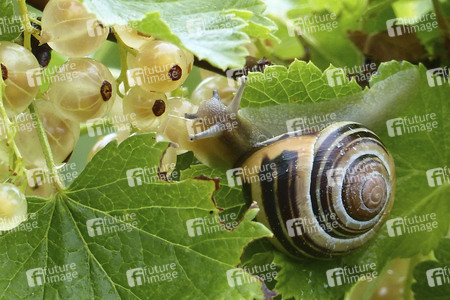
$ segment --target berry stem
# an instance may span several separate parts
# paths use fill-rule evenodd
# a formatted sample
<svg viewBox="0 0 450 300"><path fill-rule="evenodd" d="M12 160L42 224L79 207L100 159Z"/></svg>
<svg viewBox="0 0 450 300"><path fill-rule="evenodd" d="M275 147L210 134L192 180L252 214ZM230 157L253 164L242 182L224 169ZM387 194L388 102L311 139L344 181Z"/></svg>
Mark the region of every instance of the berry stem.
<svg viewBox="0 0 450 300"><path fill-rule="evenodd" d="M56 165L52 153L45 129L34 100L28 107L32 116L33 120L37 126L36 128L40 143L43 151L47 166L50 172L51 177L54 181L56 189L60 191L64 190L65 188L60 174L56 168ZM28 14L28 12L25 0L18 0L19 10L23 24L24 28L24 47L31 51L31 35L33 31Z"/></svg>
<svg viewBox="0 0 450 300"><path fill-rule="evenodd" d="M40 143L43 151L47 166L50 172L51 177L54 181L56 187L58 191L64 191L65 187L60 174L57 169L50 146L44 126L39 114L37 107L34 101L30 104L29 109L31 114L35 123L36 121L36 128Z"/></svg>
<svg viewBox="0 0 450 300"><path fill-rule="evenodd" d="M130 88L130 87L127 76L128 65L127 58L127 54L130 50L128 46L125 44L117 33L113 27L112 30L116 38L120 53L121 72L117 80L117 91L119 95L123 98L124 96L120 91L120 84L124 83L125 95Z"/></svg>
<svg viewBox="0 0 450 300"><path fill-rule="evenodd" d="M31 26L27 8L25 0L18 0L19 13L20 13L24 29L24 47L29 50L31 51L31 35L33 32L32 26Z"/></svg>
<svg viewBox="0 0 450 300"><path fill-rule="evenodd" d="M15 124L11 122L8 116L5 108L3 104L3 96L5 93L5 84L2 77L0 75L0 113L3 123L7 138L7 142L9 146L12 150L10 157L10 165L14 176L11 181L16 183L16 181L20 182L22 178L26 178L26 171L23 159L17 146L14 139L16 132ZM22 183L25 187L27 181L23 179Z"/></svg>

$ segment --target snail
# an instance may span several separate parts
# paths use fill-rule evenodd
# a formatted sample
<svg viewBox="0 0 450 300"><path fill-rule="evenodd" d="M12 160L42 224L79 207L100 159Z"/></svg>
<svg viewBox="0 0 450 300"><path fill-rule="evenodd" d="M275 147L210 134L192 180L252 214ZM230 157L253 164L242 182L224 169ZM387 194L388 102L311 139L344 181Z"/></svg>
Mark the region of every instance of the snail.
<svg viewBox="0 0 450 300"><path fill-rule="evenodd" d="M247 198L258 203L261 210L256 219L267 226L274 234L273 243L277 248L293 257L333 258L348 254L363 246L372 238L385 222L393 204L396 178L393 158L377 135L359 123L353 122L335 122L318 132L291 132L272 137L269 128L254 125L238 113L246 81L243 80L230 106L223 105L216 91L211 99L201 102L197 112L184 114L186 119L202 123L203 131L190 134L191 144L190 148L201 162L213 167L228 169L227 174L242 183L244 193ZM268 137L263 142L260 137Z"/></svg>

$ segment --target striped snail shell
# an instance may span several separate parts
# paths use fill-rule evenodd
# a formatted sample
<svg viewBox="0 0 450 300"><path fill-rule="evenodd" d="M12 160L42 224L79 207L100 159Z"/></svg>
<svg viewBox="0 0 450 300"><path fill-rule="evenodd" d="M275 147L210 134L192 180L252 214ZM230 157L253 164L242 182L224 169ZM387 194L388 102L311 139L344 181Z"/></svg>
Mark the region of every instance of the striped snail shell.
<svg viewBox="0 0 450 300"><path fill-rule="evenodd" d="M242 164L243 170L255 170L244 175L244 190L247 196L259 204L261 211L256 218L272 230L276 239L274 243L281 250L293 256L307 256L319 258L330 258L346 254L362 246L375 235L386 220L392 206L395 187L395 172L393 160L383 144L375 134L360 124L347 122L333 123L317 134L299 136L288 134L267 141L263 147L248 157ZM268 172L272 173L273 180L251 180L256 175L260 179L269 177Z"/></svg>
<svg viewBox="0 0 450 300"><path fill-rule="evenodd" d="M201 162L216 168L239 170L246 198L257 202L261 210L256 218L274 232L273 243L281 250L294 257L331 258L347 254L363 245L374 236L386 220L393 204L396 178L393 159L379 138L372 132L361 124L349 122L339 122L330 125L319 132L305 135L299 132L285 134L259 143L260 136L268 134L241 116L238 111L245 84L244 80L231 104L227 106L223 105L216 92L210 100L202 101L196 114L186 114L186 119L221 119L216 123L208 126L204 131L189 136L192 145L190 149ZM227 126L223 123L235 121L236 127Z"/></svg>

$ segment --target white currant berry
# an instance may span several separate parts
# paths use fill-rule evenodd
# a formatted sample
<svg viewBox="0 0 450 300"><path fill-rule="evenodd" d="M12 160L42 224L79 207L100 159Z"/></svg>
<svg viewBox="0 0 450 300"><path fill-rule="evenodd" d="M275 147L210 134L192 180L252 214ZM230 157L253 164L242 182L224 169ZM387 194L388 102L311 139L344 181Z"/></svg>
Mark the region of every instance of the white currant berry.
<svg viewBox="0 0 450 300"><path fill-rule="evenodd" d="M0 231L7 231L12 229L16 227L21 223L27 219L27 201L24 194L14 185L9 183L2 183L0 186Z"/></svg>
<svg viewBox="0 0 450 300"><path fill-rule="evenodd" d="M110 110L116 97L116 84L113 76L108 68L96 60L88 58L74 58L69 60L61 66L54 76L62 80L55 80L50 85L48 92L48 97L58 110L65 116L79 122L85 122L92 119L104 117Z"/></svg>
<svg viewBox="0 0 450 300"><path fill-rule="evenodd" d="M119 26L114 26L114 30L116 35L119 35L120 40L124 43L129 47L136 49L138 49L144 44L149 41L155 40L152 36L144 34L128 26L117 25Z"/></svg>
<svg viewBox="0 0 450 300"><path fill-rule="evenodd" d="M125 116L129 116L129 118L134 119L135 123L134 126L140 131L155 131L160 121L164 116L166 109L167 98L165 94L161 93L156 93L147 91L137 85L136 87L131 88L123 100L123 112Z"/></svg>
<svg viewBox="0 0 450 300"><path fill-rule="evenodd" d="M60 114L50 102L45 100L36 100L36 105L43 123L54 159L56 163L61 163L66 160L73 151L78 141L80 134L80 128L79 123L67 118ZM34 121L31 114L27 112L20 115L17 119L19 120L18 129L15 139L17 145L24 159L25 163L28 168L37 168L40 166L45 165L45 161L36 129L37 124Z"/></svg>
<svg viewBox="0 0 450 300"><path fill-rule="evenodd" d="M37 60L30 51L23 47L14 43L2 41L0 41L0 54L1 72L3 80L6 86L3 102L9 116L17 115L25 110L33 100L39 91L39 84L32 78L31 74L40 74L40 67Z"/></svg>
<svg viewBox="0 0 450 300"><path fill-rule="evenodd" d="M186 113L193 113L197 112L197 106L193 105L189 100L181 97L172 97L167 100L166 115L162 120L160 124L157 132L163 136L165 141L170 141L178 145L181 150L189 149L191 142L189 139L189 133L187 129L187 120L184 118ZM180 154L180 151L177 152Z"/></svg>
<svg viewBox="0 0 450 300"><path fill-rule="evenodd" d="M88 12L82 3L76 0L50 0L46 5L42 15L42 32L41 43L48 43L50 47L59 53L69 57L77 57L86 56L93 53L100 48L108 36L109 30L99 22L94 14Z"/></svg>
<svg viewBox="0 0 450 300"><path fill-rule="evenodd" d="M128 71L128 78L131 85L139 85L148 90L161 93L169 92L174 90L183 84L191 70L190 66L191 58L186 55L193 55L173 44L163 41L155 40L148 42L141 46L137 55L132 61L133 68Z"/></svg>
<svg viewBox="0 0 450 300"><path fill-rule="evenodd" d="M191 102L196 105L198 105L203 101L212 98L214 90L217 90L222 102L226 105L229 105L234 97L234 93L238 90L237 89L234 84L230 86L228 78L219 75L215 75L207 78L201 82L193 92L191 98Z"/></svg>

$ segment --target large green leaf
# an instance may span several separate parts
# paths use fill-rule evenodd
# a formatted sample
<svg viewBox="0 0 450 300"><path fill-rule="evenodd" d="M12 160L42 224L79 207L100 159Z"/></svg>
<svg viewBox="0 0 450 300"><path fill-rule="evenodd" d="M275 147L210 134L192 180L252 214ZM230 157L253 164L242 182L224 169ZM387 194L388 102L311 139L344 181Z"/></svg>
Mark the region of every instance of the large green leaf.
<svg viewBox="0 0 450 300"><path fill-rule="evenodd" d="M191 179L176 183L140 181L136 178L127 176L128 169L143 168L151 170L159 165L159 160L168 143L155 143L154 134L133 136L119 145L111 142L98 154L74 182L68 191L58 195L53 199L29 198L29 212L36 214L37 227L29 232L25 230L9 232L1 236L0 264L3 271L0 275L1 297L34 299L47 298L70 298L76 295L80 299L134 299L193 298L198 299L261 298L263 293L259 282L254 280L242 285L230 286L226 271L236 268L244 247L251 241L271 234L263 225L252 221L257 212L254 208L249 210L234 230L217 230L222 225L217 222L218 211L211 198L216 186L213 181ZM52 268L71 264L78 276L71 281L48 280L45 284L39 286L41 268ZM159 279L139 285L141 278L140 269L132 273L128 270L157 266L176 273L172 280L163 280L163 275L167 279L167 271L158 274ZM187 221L202 217L210 227L195 228ZM240 280L249 279L249 274L239 273ZM27 279L36 285L29 287Z"/></svg>
<svg viewBox="0 0 450 300"><path fill-rule="evenodd" d="M107 25L118 24L122 25L131 24L143 32L185 47L193 53L200 59L205 59L217 67L224 69L228 67L234 68L243 66L245 62L245 57L248 53L243 45L250 41L248 35L258 37L271 37L270 32L277 27L274 23L262 15L265 9L265 4L259 0L234 1L208 0L197 1L193 0L168 1L144 0L140 1L110 0L101 1L83 0L85 6L99 17L102 22ZM218 28L213 30L207 28Z"/></svg>

